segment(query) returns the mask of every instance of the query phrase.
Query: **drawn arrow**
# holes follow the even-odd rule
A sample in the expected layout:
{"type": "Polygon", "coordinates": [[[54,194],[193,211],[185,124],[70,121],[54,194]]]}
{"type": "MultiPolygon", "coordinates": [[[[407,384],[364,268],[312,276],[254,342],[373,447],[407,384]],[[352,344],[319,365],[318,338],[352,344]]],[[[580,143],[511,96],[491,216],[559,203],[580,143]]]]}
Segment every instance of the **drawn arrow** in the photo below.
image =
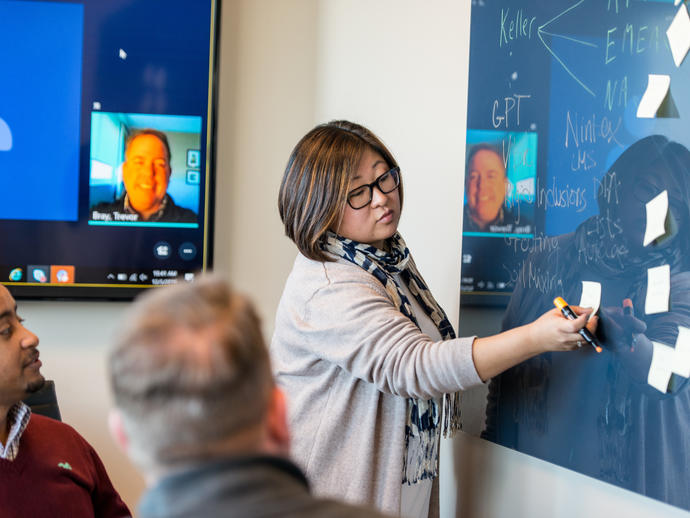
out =
{"type": "Polygon", "coordinates": [[[537,33],[540,40],[547,50],[560,64],[568,74],[590,94],[595,97],[596,97],[595,93],[589,88],[573,73],[558,55],[557,56],[545,41],[543,35],[565,39],[579,44],[591,47],[599,47],[595,44],[577,39],[568,36],[551,33],[544,30],[548,25],[555,21],[574,9],[583,4],[585,0],[580,0],[550,20],[538,27],[537,33]]]}

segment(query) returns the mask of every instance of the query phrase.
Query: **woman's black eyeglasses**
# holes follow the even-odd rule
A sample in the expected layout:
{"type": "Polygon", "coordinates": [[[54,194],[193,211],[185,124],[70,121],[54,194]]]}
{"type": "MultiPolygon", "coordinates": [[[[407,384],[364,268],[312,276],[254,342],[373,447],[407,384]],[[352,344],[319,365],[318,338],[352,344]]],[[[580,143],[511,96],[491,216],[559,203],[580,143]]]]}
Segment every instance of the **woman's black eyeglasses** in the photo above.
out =
{"type": "Polygon", "coordinates": [[[377,187],[382,193],[387,194],[393,191],[399,186],[400,180],[400,169],[396,166],[381,175],[372,183],[359,186],[348,193],[347,198],[347,202],[353,209],[357,210],[365,207],[371,202],[373,194],[373,186],[377,187]]]}

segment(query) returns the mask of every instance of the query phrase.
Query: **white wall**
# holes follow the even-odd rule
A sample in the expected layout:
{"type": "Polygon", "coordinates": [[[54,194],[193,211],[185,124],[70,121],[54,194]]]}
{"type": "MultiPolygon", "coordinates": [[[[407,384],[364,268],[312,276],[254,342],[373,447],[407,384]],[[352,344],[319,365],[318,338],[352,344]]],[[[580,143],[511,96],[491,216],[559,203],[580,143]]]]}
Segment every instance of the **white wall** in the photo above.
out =
{"type": "Polygon", "coordinates": [[[105,361],[108,345],[126,304],[122,303],[48,302],[18,301],[18,314],[26,319],[25,325],[40,337],[39,349],[43,366],[41,370],[45,377],[55,381],[57,395],[63,421],[73,426],[91,443],[102,459],[116,488],[128,505],[133,506],[144,487],[143,479],[129,461],[117,448],[107,431],[107,415],[112,402],[107,383],[105,361]]]}
{"type": "MultiPolygon", "coordinates": [[[[316,123],[335,118],[346,118],[366,124],[384,140],[401,164],[405,185],[405,208],[400,227],[425,278],[453,321],[457,324],[463,159],[466,110],[470,1],[446,0],[225,0],[223,5],[218,150],[216,265],[241,289],[252,294],[263,317],[265,332],[270,336],[274,311],[297,249],[283,235],[276,207],[277,190],[289,152],[298,139],[316,123]]],[[[680,510],[463,434],[453,443],[445,443],[442,455],[442,508],[444,517],[511,516],[515,518],[549,516],[688,516],[680,510]]],[[[43,372],[55,380],[64,419],[79,429],[98,450],[123,498],[134,507],[143,486],[141,480],[118,452],[106,433],[105,418],[109,402],[104,375],[104,360],[108,337],[125,305],[112,303],[23,302],[20,307],[42,339],[43,372]]]]}
{"type": "Polygon", "coordinates": [[[217,160],[218,171],[216,208],[216,269],[228,274],[237,288],[252,294],[263,316],[268,338],[273,326],[273,318],[283,284],[296,254],[296,249],[285,236],[277,209],[277,195],[280,181],[288,156],[298,137],[314,125],[315,116],[318,4],[317,0],[244,0],[223,2],[217,160]]]}

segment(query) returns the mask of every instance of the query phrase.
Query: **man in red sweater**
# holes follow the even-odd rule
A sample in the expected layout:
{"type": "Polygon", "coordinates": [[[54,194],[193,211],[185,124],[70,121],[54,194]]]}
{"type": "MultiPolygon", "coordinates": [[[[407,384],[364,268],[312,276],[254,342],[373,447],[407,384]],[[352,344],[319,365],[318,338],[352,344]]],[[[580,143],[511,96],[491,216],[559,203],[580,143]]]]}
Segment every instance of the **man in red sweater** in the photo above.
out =
{"type": "Polygon", "coordinates": [[[44,517],[128,517],[132,515],[113,487],[101,461],[91,446],[71,427],[58,421],[31,413],[22,400],[43,386],[45,378],[41,375],[37,336],[24,327],[23,321],[17,314],[16,302],[7,289],[0,284],[0,513],[4,518],[25,517],[39,518],[44,517]]]}

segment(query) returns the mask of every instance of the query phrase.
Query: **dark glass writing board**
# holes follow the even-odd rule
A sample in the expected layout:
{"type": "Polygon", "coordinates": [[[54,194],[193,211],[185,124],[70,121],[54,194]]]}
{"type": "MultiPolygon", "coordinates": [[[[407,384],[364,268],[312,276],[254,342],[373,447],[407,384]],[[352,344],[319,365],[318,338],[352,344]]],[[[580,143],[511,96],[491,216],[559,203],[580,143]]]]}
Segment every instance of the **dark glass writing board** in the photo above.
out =
{"type": "Polygon", "coordinates": [[[597,337],[604,349],[600,355],[588,346],[573,352],[543,353],[491,381],[484,437],[511,448],[690,510],[690,390],[682,356],[684,328],[690,328],[690,100],[690,58],[675,64],[666,32],[682,6],[669,1],[474,1],[472,6],[461,306],[508,304],[502,328],[527,324],[552,307],[556,295],[577,306],[586,282],[599,284],[601,291],[597,337]],[[468,227],[468,221],[479,213],[475,206],[493,196],[469,185],[470,174],[477,176],[476,145],[495,150],[502,161],[508,181],[501,216],[485,226],[468,227]],[[663,234],[644,247],[647,203],[666,192],[668,207],[663,234]],[[668,76],[670,86],[651,119],[637,116],[652,74],[668,76]],[[659,286],[647,281],[650,268],[668,267],[668,310],[652,312],[647,299],[648,291],[659,286]],[[662,349],[677,360],[662,391],[649,383],[662,349]],[[507,232],[528,222],[529,233],[507,232]],[[516,146],[528,136],[529,145],[516,146]]]}

